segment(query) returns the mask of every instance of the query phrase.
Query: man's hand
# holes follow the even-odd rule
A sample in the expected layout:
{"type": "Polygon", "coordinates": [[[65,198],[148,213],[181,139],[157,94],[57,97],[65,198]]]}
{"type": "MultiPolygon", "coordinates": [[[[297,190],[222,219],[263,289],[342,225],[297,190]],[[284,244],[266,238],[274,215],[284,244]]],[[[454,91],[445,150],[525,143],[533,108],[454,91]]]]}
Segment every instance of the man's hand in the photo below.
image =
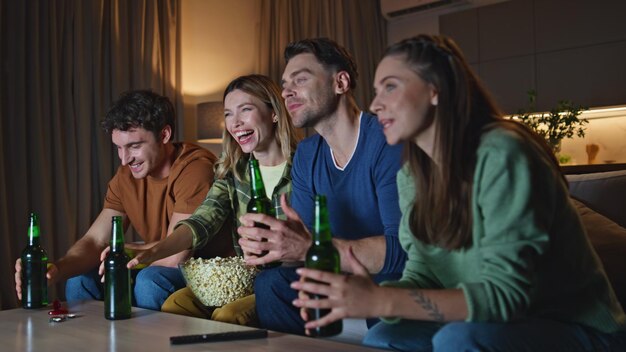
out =
{"type": "Polygon", "coordinates": [[[110,246],[108,246],[101,252],[100,257],[100,262],[99,270],[98,272],[101,277],[101,282],[103,283],[105,282],[105,278],[104,273],[105,275],[105,270],[104,265],[105,265],[104,261],[110,251],[110,246]]]}
{"type": "Polygon", "coordinates": [[[307,251],[311,244],[311,235],[297,213],[287,203],[285,193],[281,197],[281,205],[287,219],[283,221],[264,214],[254,214],[250,213],[243,215],[240,219],[242,226],[238,227],[238,232],[241,237],[239,243],[244,253],[244,259],[248,265],[260,265],[275,262],[292,262],[303,261],[307,251]],[[270,229],[265,229],[253,226],[255,222],[264,224],[270,227],[270,229]],[[260,256],[266,250],[267,254],[260,256]]]}
{"type": "MultiPolygon", "coordinates": [[[[22,272],[21,258],[17,258],[15,265],[15,282],[16,286],[15,286],[18,299],[22,301],[21,278],[21,270],[22,272]]],[[[47,281],[48,286],[55,284],[58,280],[58,267],[54,264],[49,263],[48,266],[46,275],[47,281]]]]}

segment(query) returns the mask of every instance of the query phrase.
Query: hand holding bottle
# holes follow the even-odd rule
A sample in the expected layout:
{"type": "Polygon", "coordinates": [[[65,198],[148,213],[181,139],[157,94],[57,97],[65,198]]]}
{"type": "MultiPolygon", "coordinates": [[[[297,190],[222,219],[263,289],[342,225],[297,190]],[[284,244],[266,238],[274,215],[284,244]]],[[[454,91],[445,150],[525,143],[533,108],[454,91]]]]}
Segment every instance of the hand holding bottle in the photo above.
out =
{"type": "MultiPolygon", "coordinates": [[[[22,265],[21,258],[17,258],[15,265],[15,275],[16,293],[19,300],[22,300],[22,282],[21,278],[22,274],[22,265]]],[[[47,281],[47,286],[54,285],[58,280],[58,267],[53,263],[47,263],[47,271],[46,275],[47,281]]]]}
{"type": "Polygon", "coordinates": [[[274,261],[291,262],[302,262],[308,249],[311,244],[311,235],[297,213],[287,203],[285,193],[281,197],[281,206],[287,219],[281,220],[262,214],[254,214],[250,213],[243,215],[240,219],[242,226],[238,227],[238,232],[241,237],[239,243],[244,253],[244,258],[249,265],[260,265],[274,261]],[[256,223],[262,223],[268,226],[269,229],[260,228],[253,225],[256,223]],[[268,252],[263,256],[259,255],[266,251],[268,252]],[[264,237],[267,241],[261,241],[264,237]]]}
{"type": "Polygon", "coordinates": [[[38,308],[46,306],[48,302],[47,297],[47,271],[48,257],[46,252],[40,244],[40,229],[38,216],[34,213],[30,213],[29,219],[28,238],[28,242],[21,254],[20,261],[16,263],[16,285],[19,280],[19,285],[18,296],[22,301],[23,308],[30,309],[38,308]]]}
{"type": "Polygon", "coordinates": [[[376,297],[379,292],[377,284],[373,282],[366,268],[358,260],[350,247],[346,258],[354,275],[337,274],[313,269],[300,268],[296,271],[301,277],[301,281],[296,281],[291,284],[292,288],[300,291],[298,298],[292,302],[294,306],[301,308],[301,316],[306,322],[305,327],[307,334],[313,329],[325,326],[341,319],[349,317],[362,318],[377,316],[374,310],[375,302],[386,302],[385,297],[376,297]],[[307,321],[310,317],[306,311],[308,309],[327,309],[331,312],[317,320],[307,321]],[[323,299],[310,298],[311,295],[327,297],[323,299]]]}

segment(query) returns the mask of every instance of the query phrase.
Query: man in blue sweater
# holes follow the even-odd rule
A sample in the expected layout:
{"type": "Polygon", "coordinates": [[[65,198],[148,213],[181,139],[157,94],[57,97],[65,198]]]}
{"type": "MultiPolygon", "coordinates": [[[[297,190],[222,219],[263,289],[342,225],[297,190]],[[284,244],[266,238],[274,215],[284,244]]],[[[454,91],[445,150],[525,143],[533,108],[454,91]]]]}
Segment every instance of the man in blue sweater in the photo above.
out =
{"type": "MultiPolygon", "coordinates": [[[[400,216],[396,183],[396,174],[401,164],[401,147],[387,145],[382,129],[374,116],[360,111],[356,104],[353,94],[358,76],[356,66],[350,55],[335,42],[325,38],[317,38],[290,43],[285,50],[286,67],[282,78],[283,98],[295,126],[313,128],[318,134],[301,141],[293,159],[291,205],[283,208],[288,218],[285,222],[260,214],[247,214],[241,218],[243,226],[239,228],[240,244],[248,264],[256,265],[278,261],[285,263],[302,262],[311,243],[310,231],[314,219],[314,194],[326,194],[334,243],[343,259],[350,248],[374,276],[377,282],[400,277],[407,257],[398,241],[398,227],[400,216]],[[253,226],[255,221],[270,225],[269,230],[253,226]]],[[[293,265],[262,271],[255,281],[256,304],[259,321],[263,328],[297,334],[304,334],[304,323],[297,310],[292,304],[298,293],[288,286],[299,278],[293,265]]],[[[342,271],[350,271],[349,265],[342,259],[342,271]]]]}

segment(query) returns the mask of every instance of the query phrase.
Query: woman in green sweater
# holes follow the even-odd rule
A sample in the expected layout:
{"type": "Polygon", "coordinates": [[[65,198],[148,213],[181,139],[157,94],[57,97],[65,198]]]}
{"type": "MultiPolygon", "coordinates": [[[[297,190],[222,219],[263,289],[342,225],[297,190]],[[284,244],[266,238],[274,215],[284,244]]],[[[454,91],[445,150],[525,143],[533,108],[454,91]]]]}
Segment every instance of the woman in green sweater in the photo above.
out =
{"type": "Polygon", "coordinates": [[[374,84],[377,94],[370,107],[383,125],[388,144],[406,143],[405,165],[397,178],[401,211],[400,240],[409,257],[401,280],[375,285],[353,255],[346,259],[352,263],[354,276],[344,276],[303,269],[300,276],[322,283],[296,282],[291,286],[301,291],[329,296],[324,300],[312,300],[302,293],[294,305],[305,308],[318,307],[332,308],[331,313],[320,320],[307,322],[305,327],[312,328],[345,317],[385,317],[369,331],[363,343],[368,345],[399,350],[471,351],[567,351],[626,350],[625,317],[597,256],[590,246],[577,213],[569,199],[567,186],[554,156],[543,140],[519,123],[504,119],[453,41],[443,36],[421,35],[390,46],[377,69],[374,84]]]}

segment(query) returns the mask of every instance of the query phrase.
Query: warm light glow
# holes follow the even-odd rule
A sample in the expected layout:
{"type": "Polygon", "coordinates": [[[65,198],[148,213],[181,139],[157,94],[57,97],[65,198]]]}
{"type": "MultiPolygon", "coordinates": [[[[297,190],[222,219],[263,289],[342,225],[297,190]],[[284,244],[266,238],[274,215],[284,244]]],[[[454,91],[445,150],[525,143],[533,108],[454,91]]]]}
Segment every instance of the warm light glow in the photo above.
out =
{"type": "Polygon", "coordinates": [[[207,139],[198,139],[197,141],[198,143],[213,144],[220,144],[222,143],[222,139],[220,138],[209,138],[207,139]]]}
{"type": "Polygon", "coordinates": [[[592,119],[626,116],[626,106],[611,106],[605,107],[591,108],[588,110],[582,112],[583,118],[592,119]]]}
{"type": "MultiPolygon", "coordinates": [[[[596,107],[581,112],[581,118],[588,119],[588,120],[606,118],[617,117],[621,117],[626,116],[626,105],[620,105],[618,106],[596,107]]],[[[538,112],[529,115],[534,117],[538,117],[549,112],[538,112]]],[[[515,115],[505,115],[504,118],[510,119],[512,118],[516,120],[518,119],[517,114],[515,115]]]]}
{"type": "Polygon", "coordinates": [[[251,73],[255,71],[258,55],[258,39],[257,35],[260,9],[260,1],[238,0],[225,1],[217,0],[186,0],[182,2],[182,29],[181,44],[182,92],[184,96],[192,96],[215,100],[221,99],[222,92],[231,80],[238,76],[251,73]]]}

